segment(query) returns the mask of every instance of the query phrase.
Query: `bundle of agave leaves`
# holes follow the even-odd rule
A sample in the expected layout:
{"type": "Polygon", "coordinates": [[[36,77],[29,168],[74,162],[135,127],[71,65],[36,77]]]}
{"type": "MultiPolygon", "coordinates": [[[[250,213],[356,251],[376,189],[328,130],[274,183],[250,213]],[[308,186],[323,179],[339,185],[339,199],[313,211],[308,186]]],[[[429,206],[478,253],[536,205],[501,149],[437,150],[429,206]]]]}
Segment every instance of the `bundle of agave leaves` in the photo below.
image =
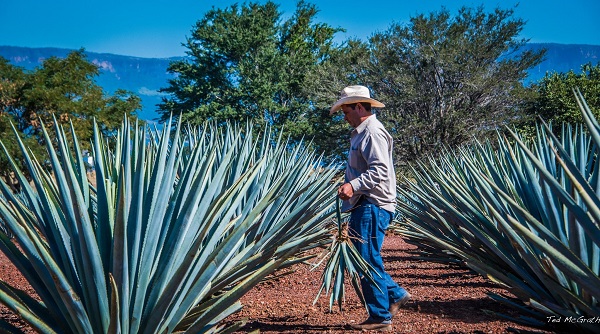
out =
{"type": "Polygon", "coordinates": [[[336,302],[341,312],[343,309],[343,304],[345,300],[345,276],[348,275],[352,286],[363,304],[366,305],[360,282],[361,277],[369,281],[381,290],[374,280],[373,274],[380,275],[370,264],[365,261],[352,243],[351,237],[364,242],[359,236],[353,235],[349,229],[348,215],[342,216],[339,197],[336,201],[336,221],[335,226],[332,232],[333,236],[332,242],[326,252],[322,253],[313,268],[318,267],[326,258],[327,261],[321,277],[322,283],[313,304],[317,302],[323,291],[330,296],[329,301],[330,312],[336,302]]]}
{"type": "Polygon", "coordinates": [[[515,320],[542,327],[548,323],[547,317],[570,319],[569,330],[598,332],[598,324],[589,321],[600,318],[600,160],[600,127],[579,91],[575,95],[583,114],[587,128],[564,125],[561,140],[554,136],[549,126],[544,123],[538,129],[537,142],[525,144],[518,134],[512,133],[512,140],[500,136],[497,150],[491,144],[462,149],[421,165],[406,188],[399,189],[399,210],[401,218],[395,227],[413,243],[445,252],[449,258],[458,258],[471,268],[504,287],[530,307],[525,307],[504,296],[489,294],[495,299],[518,308],[524,314],[515,320]]]}
{"type": "MultiPolygon", "coordinates": [[[[160,132],[133,125],[125,119],[113,145],[94,128],[93,147],[95,182],[89,182],[79,143],[71,126],[69,135],[55,122],[56,141],[53,146],[45,128],[44,133],[50,160],[44,166],[21,144],[32,186],[13,161],[13,167],[23,189],[23,195],[16,196],[2,181],[0,187],[5,198],[0,201],[0,217],[14,238],[0,232],[0,248],[38,294],[34,296],[0,281],[0,301],[23,319],[32,328],[41,333],[197,333],[230,332],[243,326],[243,322],[225,325],[224,318],[240,308],[239,297],[276,270],[307,259],[302,252],[328,242],[326,223],[333,214],[334,190],[331,181],[337,166],[324,167],[319,157],[299,145],[291,151],[289,144],[268,134],[253,140],[251,125],[244,129],[230,124],[224,129],[208,124],[200,129],[183,128],[179,123],[173,131],[168,125],[160,132]]],[[[19,329],[2,320],[0,328],[8,333],[20,333],[19,329]]]]}

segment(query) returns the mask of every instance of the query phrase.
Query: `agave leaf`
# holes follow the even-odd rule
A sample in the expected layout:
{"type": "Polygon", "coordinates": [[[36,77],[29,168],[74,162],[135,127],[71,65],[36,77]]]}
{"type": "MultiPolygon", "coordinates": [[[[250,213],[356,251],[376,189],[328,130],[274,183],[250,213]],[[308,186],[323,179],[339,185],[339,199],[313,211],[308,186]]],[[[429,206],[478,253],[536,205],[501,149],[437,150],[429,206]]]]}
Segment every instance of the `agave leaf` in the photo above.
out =
{"type": "Polygon", "coordinates": [[[583,117],[586,124],[587,124],[587,128],[591,135],[597,147],[600,147],[600,126],[593,113],[589,107],[583,95],[577,87],[574,91],[576,101],[582,112],[583,117]]]}
{"type": "Polygon", "coordinates": [[[570,277],[593,294],[600,297],[600,279],[584,264],[565,247],[561,247],[561,243],[553,243],[554,247],[550,246],[548,242],[533,233],[528,229],[513,220],[509,219],[513,226],[515,228],[527,238],[533,242],[539,247],[546,252],[546,254],[555,260],[555,264],[561,269],[571,273],[570,277]]]}
{"type": "Polygon", "coordinates": [[[547,326],[547,322],[541,321],[537,319],[529,317],[523,316],[515,317],[509,316],[505,314],[496,312],[489,311],[486,313],[489,313],[495,316],[506,319],[510,321],[528,326],[535,327],[543,327],[547,326]]]}
{"type": "MultiPolygon", "coordinates": [[[[25,178],[2,143],[2,145],[5,153],[11,163],[12,168],[16,171],[19,181],[22,186],[24,196],[27,200],[27,207],[31,208],[38,222],[42,222],[42,227],[44,227],[45,218],[52,218],[57,216],[56,211],[50,201],[46,201],[46,197],[42,197],[43,203],[30,186],[28,181],[25,178]]],[[[57,230],[52,230],[53,234],[49,235],[43,232],[46,229],[41,229],[45,237],[52,241],[58,241],[48,243],[52,249],[54,254],[58,253],[61,258],[62,262],[71,261],[73,257],[70,251],[64,251],[63,248],[58,247],[59,244],[68,243],[68,239],[64,237],[66,233],[59,223],[57,230]]],[[[17,133],[15,128],[11,124],[18,143],[22,151],[25,163],[32,175],[45,175],[39,173],[38,164],[35,160],[31,158],[17,133]]],[[[2,181],[2,188],[4,196],[14,203],[20,203],[20,200],[16,199],[8,190],[8,188],[2,181]]],[[[24,206],[16,204],[20,210],[19,215],[29,216],[27,212],[23,212],[24,206]]],[[[32,178],[38,188],[42,187],[39,178],[32,178]]]]}
{"type": "MultiPolygon", "coordinates": [[[[579,219],[579,221],[584,227],[589,229],[590,236],[595,244],[600,244],[600,231],[594,223],[587,217],[588,213],[583,210],[561,186],[556,180],[544,167],[530,150],[525,145],[520,139],[517,139],[517,143],[521,146],[522,150],[536,166],[540,171],[540,175],[547,183],[550,186],[555,190],[554,194],[558,196],[564,204],[568,206],[569,210],[574,212],[579,219]]],[[[513,133],[514,137],[518,135],[513,133]]]]}
{"type": "Polygon", "coordinates": [[[210,323],[210,320],[222,313],[229,308],[233,300],[237,301],[240,297],[248,291],[257,283],[264,278],[264,277],[281,263],[283,259],[271,260],[253,274],[245,279],[223,295],[217,302],[199,317],[198,317],[196,321],[186,332],[195,333],[210,323]]]}
{"type": "Polygon", "coordinates": [[[110,187],[107,187],[107,181],[112,178],[108,172],[109,168],[108,153],[108,149],[104,144],[100,134],[96,120],[94,118],[93,125],[93,144],[94,168],[96,176],[96,203],[97,209],[95,213],[97,216],[97,220],[105,224],[96,224],[96,237],[101,249],[107,249],[110,243],[112,226],[114,226],[114,208],[109,204],[113,202],[109,196],[111,195],[110,187]]]}
{"type": "MultiPolygon", "coordinates": [[[[15,246],[5,234],[0,232],[0,249],[20,272],[27,277],[33,277],[29,281],[30,284],[36,291],[40,291],[41,298],[47,298],[51,301],[50,292],[49,292],[43,288],[45,281],[35,274],[35,268],[30,260],[15,246]]],[[[60,309],[61,307],[49,301],[46,306],[46,312],[56,316],[56,310],[60,309]]],[[[47,281],[51,281],[51,277],[46,277],[47,281]]],[[[3,203],[0,203],[0,208],[2,207],[3,203]]],[[[45,314],[45,312],[39,312],[37,313],[45,314]]],[[[31,308],[35,309],[35,307],[30,305],[31,308]]]]}
{"type": "MultiPolygon", "coordinates": [[[[1,140],[0,139],[0,144],[10,164],[11,168],[14,172],[17,179],[22,188],[25,198],[29,200],[27,206],[35,212],[39,212],[40,210],[39,203],[33,199],[35,198],[35,192],[31,186],[29,182],[23,173],[18,167],[16,163],[1,140]]],[[[28,152],[24,145],[16,129],[11,122],[11,127],[17,143],[22,152],[28,152]]],[[[25,161],[25,165],[29,167],[33,165],[30,158],[29,154],[24,154],[23,158],[25,161]]],[[[4,194],[7,198],[11,198],[13,194],[9,195],[5,191],[4,194]]]]}
{"type": "MultiPolygon", "coordinates": [[[[204,262],[204,265],[194,265],[190,263],[191,268],[199,274],[198,278],[194,281],[189,296],[181,296],[184,297],[189,297],[182,300],[182,304],[178,307],[182,310],[186,310],[192,307],[197,302],[198,296],[193,290],[203,289],[209,281],[215,277],[234,254],[233,250],[239,246],[242,240],[241,235],[247,230],[246,226],[242,225],[237,228],[223,240],[215,250],[211,252],[204,262]]],[[[221,238],[223,231],[217,231],[214,236],[206,245],[206,249],[213,249],[221,238]]],[[[173,292],[169,292],[168,288],[173,287],[179,290],[179,287],[169,284],[165,293],[162,294],[162,297],[177,295],[173,292]]],[[[243,182],[244,179],[240,179],[240,184],[243,188],[248,186],[248,182],[243,182]]],[[[202,242],[202,239],[198,239],[198,243],[202,242]]],[[[187,268],[184,264],[181,268],[187,268]]],[[[163,318],[168,322],[169,318],[163,318]]],[[[160,301],[157,305],[161,306],[160,301]]],[[[232,191],[231,196],[234,196],[232,191]]]]}
{"type": "Polygon", "coordinates": [[[109,278],[111,287],[111,297],[110,324],[108,329],[108,333],[120,333],[122,332],[120,320],[120,315],[121,313],[119,308],[120,306],[118,289],[115,281],[111,274],[109,274],[109,278]]]}
{"type": "Polygon", "coordinates": [[[520,310],[520,312],[525,313],[523,314],[528,314],[533,317],[538,319],[542,317],[542,315],[537,312],[532,310],[505,297],[492,292],[488,292],[487,295],[491,297],[491,298],[504,304],[510,305],[510,306],[520,310]]]}
{"type": "MultiPolygon", "coordinates": [[[[79,277],[83,280],[87,289],[81,289],[87,297],[83,300],[90,312],[87,316],[93,328],[107,329],[109,320],[108,318],[109,310],[106,281],[104,275],[104,270],[90,218],[83,209],[87,207],[77,183],[71,164],[66,161],[70,155],[66,146],[66,137],[59,141],[59,147],[63,161],[59,163],[59,158],[51,143],[50,137],[42,125],[42,131],[46,140],[47,148],[61,198],[61,208],[69,225],[70,233],[79,237],[78,242],[74,244],[76,250],[75,254],[75,261],[79,262],[79,266],[86,269],[78,272],[79,277]]],[[[55,132],[65,134],[58,129],[58,123],[55,119],[55,132]]],[[[62,273],[58,266],[55,271],[62,273]]]]}
{"type": "MultiPolygon", "coordinates": [[[[28,226],[20,224],[12,215],[5,210],[5,204],[3,201],[0,205],[0,211],[6,224],[10,227],[12,232],[19,241],[22,249],[26,256],[15,256],[19,251],[13,246],[8,248],[13,256],[7,255],[10,259],[32,263],[32,268],[23,263],[14,263],[19,268],[30,268],[34,271],[25,271],[24,274],[28,275],[37,276],[38,279],[32,280],[33,286],[38,286],[41,296],[51,296],[56,299],[60,300],[65,304],[57,303],[61,311],[77,317],[77,320],[69,324],[81,329],[90,328],[89,320],[79,299],[73,289],[47,251],[47,249],[35,231],[28,226]],[[48,289],[45,287],[56,287],[56,289],[48,289]]],[[[6,238],[2,238],[2,243],[6,248],[6,244],[11,242],[6,238]]]]}
{"type": "Polygon", "coordinates": [[[245,326],[247,322],[247,319],[244,319],[241,321],[236,322],[228,327],[224,328],[220,328],[218,331],[218,333],[223,334],[228,334],[237,332],[237,331],[245,326]]]}
{"type": "Polygon", "coordinates": [[[35,314],[29,311],[28,307],[17,300],[6,294],[4,288],[3,282],[0,286],[0,299],[4,305],[5,305],[21,317],[30,324],[33,328],[42,333],[58,333],[50,327],[35,314]]]}

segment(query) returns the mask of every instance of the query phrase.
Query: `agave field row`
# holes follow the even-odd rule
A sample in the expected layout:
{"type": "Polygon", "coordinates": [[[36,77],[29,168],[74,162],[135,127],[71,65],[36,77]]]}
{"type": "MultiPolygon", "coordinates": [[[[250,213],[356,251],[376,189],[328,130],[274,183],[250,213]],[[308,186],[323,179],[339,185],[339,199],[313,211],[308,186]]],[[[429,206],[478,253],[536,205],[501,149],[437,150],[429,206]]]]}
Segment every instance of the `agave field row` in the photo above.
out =
{"type": "MultiPolygon", "coordinates": [[[[490,295],[495,299],[519,308],[523,315],[518,321],[539,326],[546,324],[548,317],[578,319],[600,319],[600,161],[600,127],[582,96],[578,91],[576,97],[586,121],[585,126],[564,125],[560,139],[554,135],[550,126],[541,123],[536,141],[527,144],[518,134],[512,132],[510,137],[499,136],[496,146],[489,142],[447,153],[440,158],[423,163],[415,169],[414,179],[407,181],[407,186],[399,190],[399,218],[395,228],[414,243],[450,259],[458,259],[477,272],[500,284],[525,303],[527,307],[503,296],[490,295]]],[[[582,321],[575,324],[580,332],[599,332],[598,324],[582,321]]]]}

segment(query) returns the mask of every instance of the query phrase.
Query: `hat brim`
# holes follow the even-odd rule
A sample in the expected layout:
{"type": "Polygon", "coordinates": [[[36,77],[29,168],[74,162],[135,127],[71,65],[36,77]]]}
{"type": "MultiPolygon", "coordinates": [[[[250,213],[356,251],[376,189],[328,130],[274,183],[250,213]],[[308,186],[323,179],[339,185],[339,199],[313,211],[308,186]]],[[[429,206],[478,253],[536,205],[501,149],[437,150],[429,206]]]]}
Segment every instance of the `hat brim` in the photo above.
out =
{"type": "Polygon", "coordinates": [[[376,108],[382,108],[386,106],[382,103],[374,99],[364,97],[356,96],[350,96],[348,97],[342,98],[335,102],[333,106],[330,109],[330,115],[332,115],[341,109],[341,106],[345,104],[352,104],[362,102],[368,102],[372,105],[370,106],[376,108]]]}

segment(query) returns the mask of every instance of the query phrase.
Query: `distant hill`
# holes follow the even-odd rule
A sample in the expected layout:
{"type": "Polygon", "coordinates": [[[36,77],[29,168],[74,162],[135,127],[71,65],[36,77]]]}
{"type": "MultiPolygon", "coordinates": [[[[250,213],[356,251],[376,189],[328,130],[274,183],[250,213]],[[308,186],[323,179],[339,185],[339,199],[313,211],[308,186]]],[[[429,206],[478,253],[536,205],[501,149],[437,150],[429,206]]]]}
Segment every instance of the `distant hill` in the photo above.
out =
{"type": "MultiPolygon", "coordinates": [[[[100,67],[100,73],[96,81],[106,92],[112,94],[118,89],[124,89],[136,93],[142,100],[143,107],[138,117],[145,120],[152,120],[157,118],[156,105],[161,102],[161,94],[158,89],[166,86],[169,79],[174,77],[166,71],[170,62],[182,57],[164,58],[144,58],[103,53],[86,52],[87,60],[100,67]]],[[[4,46],[0,46],[0,56],[9,60],[11,64],[31,70],[41,65],[44,60],[52,56],[63,57],[75,50],[55,48],[35,48],[4,46]]]]}
{"type": "MultiPolygon", "coordinates": [[[[166,87],[169,79],[174,77],[165,70],[171,61],[181,59],[181,57],[165,58],[144,58],[102,53],[86,52],[88,60],[100,67],[101,73],[97,79],[98,84],[111,94],[120,88],[131,91],[139,95],[142,100],[143,108],[139,115],[142,120],[153,120],[157,118],[156,106],[161,100],[161,95],[158,91],[159,88],[166,87]]],[[[596,65],[600,60],[600,45],[580,45],[537,43],[529,43],[523,48],[536,50],[544,47],[548,50],[544,62],[529,71],[528,82],[538,81],[548,72],[567,72],[572,69],[579,74],[581,65],[590,62],[596,65]]],[[[0,56],[9,60],[12,64],[31,70],[41,65],[43,60],[53,56],[64,57],[74,50],[54,48],[35,48],[4,46],[0,46],[0,56]]]]}

